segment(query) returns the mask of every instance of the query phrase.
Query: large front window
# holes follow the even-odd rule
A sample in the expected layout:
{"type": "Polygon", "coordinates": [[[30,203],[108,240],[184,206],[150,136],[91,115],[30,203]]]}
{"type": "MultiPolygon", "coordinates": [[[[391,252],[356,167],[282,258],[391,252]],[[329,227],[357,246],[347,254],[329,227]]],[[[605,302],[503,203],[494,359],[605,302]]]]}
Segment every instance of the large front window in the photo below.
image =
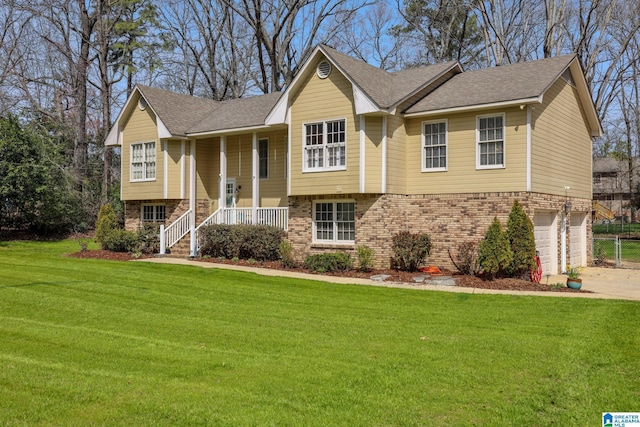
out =
{"type": "Polygon", "coordinates": [[[314,207],[313,219],[314,237],[314,242],[344,243],[353,243],[355,240],[355,202],[315,202],[314,207]]]}
{"type": "Polygon", "coordinates": [[[155,142],[146,142],[148,143],[131,144],[131,181],[135,181],[154,180],[156,177],[156,163],[155,142]]]}
{"type": "Polygon", "coordinates": [[[505,166],[505,158],[504,154],[505,140],[505,119],[503,114],[499,115],[487,116],[479,116],[477,119],[477,168],[497,168],[505,166]]]}
{"type": "Polygon", "coordinates": [[[447,169],[447,121],[438,121],[436,122],[424,122],[423,125],[423,171],[442,171],[447,169]]]}
{"type": "Polygon", "coordinates": [[[312,123],[308,123],[304,125],[304,170],[308,171],[345,169],[346,165],[346,120],[336,120],[312,123]]]}

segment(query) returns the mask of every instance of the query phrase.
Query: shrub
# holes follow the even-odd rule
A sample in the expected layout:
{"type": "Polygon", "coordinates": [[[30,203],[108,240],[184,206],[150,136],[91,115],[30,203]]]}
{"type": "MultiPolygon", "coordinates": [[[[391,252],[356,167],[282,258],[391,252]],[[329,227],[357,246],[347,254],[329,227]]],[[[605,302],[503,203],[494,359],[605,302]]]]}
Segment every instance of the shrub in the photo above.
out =
{"type": "Polygon", "coordinates": [[[508,269],[509,274],[513,277],[520,277],[527,276],[530,271],[535,270],[537,266],[535,260],[536,252],[535,239],[533,229],[533,223],[526,214],[521,204],[515,200],[508,218],[507,227],[507,235],[513,255],[511,263],[508,269]]]}
{"type": "Polygon", "coordinates": [[[500,221],[495,217],[486,234],[484,239],[480,245],[479,252],[479,263],[483,271],[492,279],[499,275],[503,275],[506,270],[511,264],[513,256],[506,233],[503,230],[500,221]]]}
{"type": "Polygon", "coordinates": [[[106,237],[114,230],[118,229],[118,225],[116,216],[114,210],[110,204],[102,205],[99,211],[96,226],[96,230],[95,237],[97,242],[100,243],[103,249],[107,249],[104,242],[106,237]]]}
{"type": "Polygon", "coordinates": [[[244,225],[242,226],[237,226],[237,230],[240,234],[239,239],[241,243],[240,248],[240,258],[245,259],[254,259],[258,261],[270,261],[277,260],[279,256],[278,250],[281,242],[284,239],[285,232],[275,227],[264,225],[244,225]]]}
{"type": "Polygon", "coordinates": [[[293,268],[297,266],[297,264],[293,256],[293,248],[291,243],[286,240],[281,240],[279,247],[278,252],[283,266],[289,268],[293,268]]]}
{"type": "Polygon", "coordinates": [[[103,244],[104,249],[116,252],[130,252],[137,251],[139,244],[138,235],[132,231],[120,229],[115,229],[108,233],[103,239],[103,244]]]}
{"type": "Polygon", "coordinates": [[[477,275],[480,270],[478,255],[478,246],[476,242],[463,242],[458,245],[457,255],[453,255],[450,248],[448,251],[450,259],[459,272],[466,275],[477,275]]]}
{"type": "Polygon", "coordinates": [[[201,245],[200,254],[204,256],[245,259],[253,259],[261,261],[277,260],[279,255],[278,249],[284,236],[284,232],[274,227],[261,225],[221,225],[217,224],[203,227],[200,232],[201,245]]]}
{"type": "Polygon", "coordinates": [[[311,255],[305,259],[304,263],[307,268],[313,271],[320,273],[338,271],[346,271],[352,269],[353,261],[349,254],[345,252],[336,252],[334,253],[326,253],[311,255]]]}
{"type": "Polygon", "coordinates": [[[392,262],[395,268],[404,271],[416,271],[425,260],[426,256],[430,254],[431,244],[429,235],[423,234],[413,234],[409,232],[401,232],[392,237],[392,249],[394,254],[392,262]]]}
{"type": "Polygon", "coordinates": [[[375,256],[375,251],[371,248],[365,245],[361,245],[357,247],[358,269],[364,272],[370,271],[372,269],[375,256]]]}
{"type": "Polygon", "coordinates": [[[160,253],[160,225],[152,223],[145,223],[138,231],[139,247],[139,252],[146,254],[160,253]]]}

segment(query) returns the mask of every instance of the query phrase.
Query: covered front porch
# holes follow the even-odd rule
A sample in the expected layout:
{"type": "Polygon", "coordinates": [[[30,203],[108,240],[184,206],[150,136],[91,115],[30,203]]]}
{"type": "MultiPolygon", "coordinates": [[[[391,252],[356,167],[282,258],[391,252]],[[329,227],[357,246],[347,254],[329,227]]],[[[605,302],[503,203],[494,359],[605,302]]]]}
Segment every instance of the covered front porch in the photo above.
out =
{"type": "Polygon", "coordinates": [[[176,221],[160,229],[160,253],[164,254],[179,242],[188,239],[190,256],[196,256],[198,252],[198,231],[204,226],[214,224],[256,224],[273,226],[284,230],[288,230],[287,184],[287,130],[257,129],[250,133],[245,132],[219,135],[211,135],[182,142],[187,145],[184,168],[188,179],[184,186],[188,188],[188,198],[182,199],[189,204],[189,208],[176,221]]]}

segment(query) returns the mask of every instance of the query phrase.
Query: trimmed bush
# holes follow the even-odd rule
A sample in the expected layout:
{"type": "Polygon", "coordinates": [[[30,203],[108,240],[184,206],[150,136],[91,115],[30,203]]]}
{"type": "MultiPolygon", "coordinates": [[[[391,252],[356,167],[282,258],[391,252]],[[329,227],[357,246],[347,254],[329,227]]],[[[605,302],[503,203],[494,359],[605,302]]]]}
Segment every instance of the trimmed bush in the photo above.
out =
{"type": "Polygon", "coordinates": [[[515,200],[508,218],[507,229],[507,235],[513,255],[512,261],[507,272],[513,277],[528,277],[528,273],[537,267],[535,260],[536,252],[535,240],[532,221],[526,214],[521,204],[515,200]]]}
{"type": "Polygon", "coordinates": [[[160,252],[160,225],[155,223],[146,223],[138,230],[139,248],[140,252],[146,254],[152,254],[160,252]]]}
{"type": "Polygon", "coordinates": [[[395,268],[404,271],[415,271],[424,263],[426,256],[430,254],[431,244],[429,235],[423,234],[415,234],[408,232],[401,232],[392,237],[392,248],[394,255],[392,261],[395,268]]]}
{"type": "Polygon", "coordinates": [[[304,263],[307,268],[313,271],[320,273],[338,271],[346,271],[351,269],[353,265],[353,261],[350,255],[345,252],[336,252],[334,253],[326,253],[311,255],[305,259],[304,263]]]}
{"type": "Polygon", "coordinates": [[[133,252],[138,250],[139,242],[138,235],[132,231],[120,229],[116,229],[108,233],[103,239],[102,245],[104,249],[116,252],[133,252]]]}
{"type": "Polygon", "coordinates": [[[449,256],[452,262],[459,272],[466,275],[476,275],[479,273],[480,269],[478,253],[478,245],[474,242],[463,242],[458,245],[457,253],[455,256],[450,249],[448,250],[449,256]]]}
{"type": "Polygon", "coordinates": [[[104,242],[106,237],[113,231],[118,229],[118,225],[116,216],[114,210],[110,204],[106,204],[101,206],[98,215],[96,226],[95,238],[97,242],[101,244],[102,249],[107,249],[104,242]]]}
{"type": "Polygon", "coordinates": [[[278,260],[280,243],[284,238],[285,233],[281,230],[274,227],[261,225],[228,225],[216,224],[204,227],[200,231],[201,246],[200,251],[201,256],[221,257],[231,259],[235,258],[242,259],[253,259],[259,261],[278,260]]]}
{"type": "Polygon", "coordinates": [[[361,245],[357,247],[358,269],[363,272],[371,271],[373,264],[375,257],[375,251],[371,248],[365,245],[361,245]]]}
{"type": "Polygon", "coordinates": [[[501,222],[495,217],[487,232],[484,239],[480,245],[479,252],[479,262],[484,273],[488,275],[490,279],[494,279],[496,276],[504,274],[511,264],[513,257],[507,235],[503,230],[501,222]]]}

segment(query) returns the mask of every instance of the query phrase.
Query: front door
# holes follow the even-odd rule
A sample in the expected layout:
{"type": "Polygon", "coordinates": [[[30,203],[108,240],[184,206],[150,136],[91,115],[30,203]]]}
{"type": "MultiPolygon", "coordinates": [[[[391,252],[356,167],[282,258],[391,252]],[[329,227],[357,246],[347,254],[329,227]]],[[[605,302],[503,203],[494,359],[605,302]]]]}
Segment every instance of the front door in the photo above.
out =
{"type": "Polygon", "coordinates": [[[227,178],[226,185],[226,207],[231,208],[235,208],[236,202],[236,182],[235,178],[227,178]]]}

